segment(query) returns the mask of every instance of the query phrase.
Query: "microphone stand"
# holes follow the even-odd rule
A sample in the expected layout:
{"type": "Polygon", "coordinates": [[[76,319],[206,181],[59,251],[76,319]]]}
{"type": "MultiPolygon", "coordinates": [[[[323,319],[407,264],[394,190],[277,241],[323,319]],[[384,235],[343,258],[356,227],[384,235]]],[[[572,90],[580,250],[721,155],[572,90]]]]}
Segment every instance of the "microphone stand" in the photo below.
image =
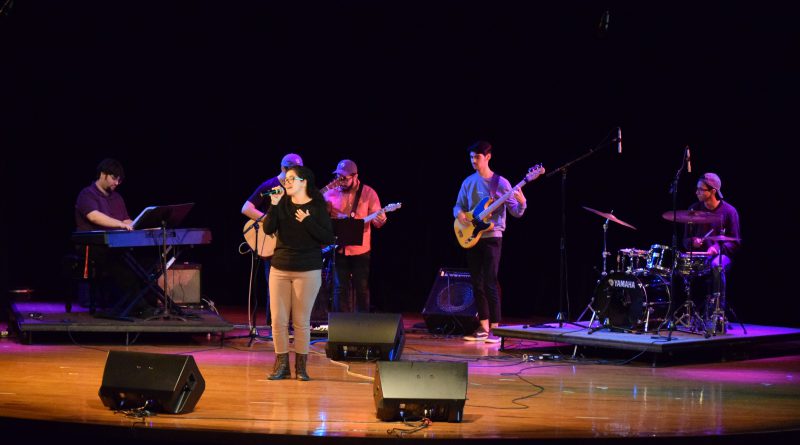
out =
{"type": "MultiPolygon", "coordinates": [[[[254,248],[251,253],[255,258],[255,265],[251,259],[251,271],[255,269],[255,273],[251,272],[251,276],[248,289],[248,326],[247,324],[248,334],[243,336],[227,337],[230,339],[249,338],[248,347],[251,347],[256,338],[271,339],[271,336],[263,337],[259,336],[257,329],[257,316],[252,304],[253,287],[257,279],[258,273],[257,273],[261,266],[261,261],[259,245],[259,239],[260,225],[267,214],[265,211],[260,217],[255,220],[253,224],[244,231],[243,235],[247,234],[250,230],[255,230],[254,248]]],[[[266,304],[269,305],[269,300],[266,304]]]]}
{"type": "Polygon", "coordinates": [[[592,155],[601,148],[611,145],[611,142],[602,142],[582,155],[568,162],[554,170],[546,174],[545,177],[550,177],[561,172],[561,237],[560,242],[559,287],[559,310],[556,316],[556,320],[561,328],[567,323],[583,328],[586,327],[575,323],[567,321],[568,314],[565,315],[563,309],[565,299],[569,308],[569,299],[567,257],[566,209],[566,194],[567,172],[570,167],[580,161],[592,155]]]}

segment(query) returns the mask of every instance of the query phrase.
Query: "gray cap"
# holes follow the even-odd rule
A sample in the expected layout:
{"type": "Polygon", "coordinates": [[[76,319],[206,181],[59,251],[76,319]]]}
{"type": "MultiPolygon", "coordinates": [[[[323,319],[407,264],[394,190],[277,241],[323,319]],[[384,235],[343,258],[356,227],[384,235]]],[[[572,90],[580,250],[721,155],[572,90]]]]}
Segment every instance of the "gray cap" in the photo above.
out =
{"type": "Polygon", "coordinates": [[[723,197],[721,190],[721,180],[717,174],[713,173],[704,173],[702,177],[701,176],[701,181],[711,188],[717,190],[717,197],[721,200],[723,197]]]}
{"type": "Polygon", "coordinates": [[[303,162],[302,158],[298,155],[293,153],[289,153],[282,158],[281,163],[281,167],[286,167],[286,168],[294,166],[303,166],[303,162]]]}

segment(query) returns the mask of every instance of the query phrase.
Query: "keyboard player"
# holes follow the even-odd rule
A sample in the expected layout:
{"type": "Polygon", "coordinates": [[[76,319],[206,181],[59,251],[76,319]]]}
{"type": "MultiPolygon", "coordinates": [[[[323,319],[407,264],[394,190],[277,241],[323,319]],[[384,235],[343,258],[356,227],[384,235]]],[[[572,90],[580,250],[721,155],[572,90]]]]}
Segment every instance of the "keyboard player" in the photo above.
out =
{"type": "MultiPolygon", "coordinates": [[[[76,243],[77,256],[80,262],[79,270],[81,277],[78,293],[78,302],[94,311],[95,306],[110,308],[132,292],[138,292],[142,285],[137,278],[124,263],[120,253],[103,245],[76,243]]],[[[123,198],[117,191],[125,176],[123,165],[116,159],[107,158],[101,161],[96,168],[96,179],[79,192],[76,202],[74,215],[77,231],[114,230],[133,230],[132,223],[123,198]]]]}

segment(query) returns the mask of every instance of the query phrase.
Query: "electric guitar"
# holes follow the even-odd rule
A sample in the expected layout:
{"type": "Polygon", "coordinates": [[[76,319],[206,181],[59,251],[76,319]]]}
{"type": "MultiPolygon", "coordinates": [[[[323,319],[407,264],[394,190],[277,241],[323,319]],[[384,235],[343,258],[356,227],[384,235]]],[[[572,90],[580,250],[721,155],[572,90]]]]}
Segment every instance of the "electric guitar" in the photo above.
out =
{"type": "MultiPolygon", "coordinates": [[[[273,255],[277,241],[276,234],[268,234],[264,232],[264,223],[260,220],[256,231],[252,226],[257,222],[253,220],[248,220],[245,224],[243,230],[243,235],[251,251],[256,251],[259,256],[263,258],[271,257],[273,255]]],[[[344,178],[336,178],[320,190],[323,195],[328,191],[340,185],[344,182],[344,178]]]]}
{"type": "Polygon", "coordinates": [[[394,211],[401,208],[402,204],[399,202],[393,203],[386,206],[371,214],[364,218],[364,224],[367,224],[374,219],[381,213],[386,213],[394,211]]]}
{"type": "Polygon", "coordinates": [[[492,213],[518,190],[527,183],[536,179],[546,171],[540,164],[531,167],[525,177],[514,187],[496,200],[491,197],[484,198],[470,211],[465,214],[470,223],[464,224],[456,217],[453,226],[458,243],[464,248],[471,248],[477,243],[484,231],[491,230],[495,224],[488,221],[492,213]]]}

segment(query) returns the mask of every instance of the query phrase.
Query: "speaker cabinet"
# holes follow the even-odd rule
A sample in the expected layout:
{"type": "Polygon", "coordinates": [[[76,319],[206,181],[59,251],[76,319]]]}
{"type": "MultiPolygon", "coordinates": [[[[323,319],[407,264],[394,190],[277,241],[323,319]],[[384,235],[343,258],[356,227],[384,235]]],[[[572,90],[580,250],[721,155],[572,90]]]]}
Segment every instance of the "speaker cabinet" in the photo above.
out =
{"type": "Polygon", "coordinates": [[[174,414],[181,414],[193,410],[205,388],[205,382],[192,356],[118,351],[109,351],[106,363],[99,395],[104,405],[115,410],[124,410],[145,407],[149,410],[174,414]]]}
{"type": "MultiPolygon", "coordinates": [[[[167,269],[167,284],[169,288],[165,290],[175,304],[182,305],[199,304],[201,301],[201,264],[183,263],[185,264],[174,264],[167,269]]],[[[158,277],[158,285],[164,290],[164,275],[158,277]]]]}
{"type": "Polygon", "coordinates": [[[444,335],[459,335],[473,333],[479,326],[478,312],[470,279],[470,274],[466,269],[442,268],[439,271],[422,313],[423,318],[430,333],[444,335]]]}
{"type": "Polygon", "coordinates": [[[373,393],[376,409],[376,415],[380,420],[389,421],[423,417],[450,422],[461,422],[466,399],[468,367],[466,362],[413,362],[409,361],[387,362],[378,361],[373,387],[373,393]]]}
{"type": "Polygon", "coordinates": [[[401,314],[381,313],[353,313],[331,312],[328,316],[328,340],[326,348],[326,355],[333,360],[380,360],[391,361],[399,359],[405,342],[403,323],[401,314]]]}

